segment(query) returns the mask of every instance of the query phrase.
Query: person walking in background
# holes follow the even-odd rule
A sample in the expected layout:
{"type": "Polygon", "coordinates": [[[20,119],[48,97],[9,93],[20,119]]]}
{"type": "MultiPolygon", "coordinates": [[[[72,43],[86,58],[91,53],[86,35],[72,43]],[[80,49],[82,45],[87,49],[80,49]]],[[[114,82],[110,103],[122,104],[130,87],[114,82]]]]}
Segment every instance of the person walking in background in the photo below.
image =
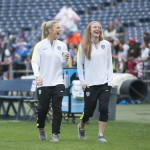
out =
{"type": "Polygon", "coordinates": [[[136,55],[138,55],[142,52],[140,52],[141,50],[136,41],[135,38],[131,37],[128,39],[129,50],[127,51],[133,50],[131,49],[135,49],[136,53],[136,55]]]}
{"type": "Polygon", "coordinates": [[[99,110],[100,114],[99,121],[99,128],[97,140],[102,142],[106,142],[107,140],[103,137],[105,127],[108,120],[108,106],[110,94],[110,92],[112,85],[113,68],[112,64],[112,60],[111,47],[109,42],[105,40],[104,39],[101,25],[98,21],[94,21],[90,23],[87,27],[80,46],[78,51],[77,66],[78,73],[82,88],[84,92],[84,111],[80,119],[80,123],[78,125],[78,135],[81,141],[82,140],[86,140],[85,127],[85,123],[90,119],[88,118],[92,117],[97,103],[97,99],[99,99],[99,110]],[[84,64],[85,76],[84,78],[83,71],[83,66],[84,64]]]}
{"type": "Polygon", "coordinates": [[[141,54],[139,52],[137,59],[136,58],[136,63],[137,75],[138,79],[140,79],[141,80],[143,76],[143,62],[142,61],[138,61],[140,58],[141,60],[141,54]]]}
{"type": "Polygon", "coordinates": [[[77,65],[77,57],[78,49],[76,48],[74,48],[74,56],[72,62],[72,66],[76,67],[77,65]]]}
{"type": "Polygon", "coordinates": [[[71,43],[75,46],[76,46],[80,43],[81,39],[81,37],[79,33],[78,32],[74,32],[74,33],[68,35],[66,38],[67,45],[69,45],[71,43]]]}
{"type": "Polygon", "coordinates": [[[108,24],[108,26],[106,30],[104,32],[104,36],[106,39],[107,40],[112,43],[113,41],[116,37],[115,38],[116,33],[116,29],[114,27],[112,23],[108,24]]]}
{"type": "Polygon", "coordinates": [[[136,53],[135,49],[131,49],[128,54],[127,64],[127,68],[128,70],[126,71],[135,76],[138,76],[137,69],[137,59],[138,55],[136,55],[136,53]]]}
{"type": "Polygon", "coordinates": [[[16,48],[15,57],[14,55],[15,59],[14,57],[15,61],[19,62],[23,62],[27,61],[27,60],[29,53],[29,49],[26,47],[25,47],[23,43],[19,43],[21,44],[16,48]]]}
{"type": "Polygon", "coordinates": [[[119,39],[121,40],[117,40],[113,42],[112,49],[113,49],[112,53],[118,56],[118,60],[116,64],[116,68],[115,68],[117,72],[122,72],[122,73],[126,72],[127,66],[127,57],[129,46],[125,43],[123,39],[119,39]]]}
{"type": "Polygon", "coordinates": [[[8,71],[9,70],[9,66],[12,61],[12,55],[10,49],[7,49],[6,46],[5,42],[2,42],[0,46],[0,78],[2,74],[3,76],[3,73],[8,71]]]}
{"type": "Polygon", "coordinates": [[[150,44],[150,34],[146,32],[144,32],[142,36],[143,38],[143,40],[146,44],[147,46],[149,42],[150,44]]]}
{"type": "Polygon", "coordinates": [[[125,30],[123,26],[122,24],[121,26],[120,20],[117,18],[116,17],[114,21],[116,25],[116,38],[120,39],[124,39],[125,34],[125,30]]]}
{"type": "Polygon", "coordinates": [[[69,55],[66,44],[58,40],[57,40],[61,31],[60,27],[59,22],[51,20],[53,21],[44,22],[42,25],[42,41],[36,44],[32,57],[32,66],[37,85],[37,93],[39,104],[37,114],[38,114],[37,123],[37,128],[39,128],[39,136],[40,140],[46,140],[47,136],[45,132],[45,120],[49,109],[50,99],[52,99],[53,118],[52,123],[52,132],[51,141],[55,142],[59,142],[58,135],[60,133],[60,129],[62,117],[61,107],[62,105],[62,99],[64,94],[65,88],[62,73],[62,69],[63,65],[67,65],[68,63],[69,55]],[[63,57],[61,56],[64,55],[63,57]]]}
{"type": "Polygon", "coordinates": [[[73,61],[74,54],[75,56],[74,52],[74,48],[75,48],[73,44],[71,43],[69,43],[68,47],[70,56],[73,61]]]}
{"type": "Polygon", "coordinates": [[[144,40],[143,40],[141,44],[141,56],[138,60],[138,62],[143,62],[143,79],[147,80],[146,79],[148,80],[150,76],[149,72],[146,71],[150,70],[150,61],[149,50],[148,46],[144,40]]]}

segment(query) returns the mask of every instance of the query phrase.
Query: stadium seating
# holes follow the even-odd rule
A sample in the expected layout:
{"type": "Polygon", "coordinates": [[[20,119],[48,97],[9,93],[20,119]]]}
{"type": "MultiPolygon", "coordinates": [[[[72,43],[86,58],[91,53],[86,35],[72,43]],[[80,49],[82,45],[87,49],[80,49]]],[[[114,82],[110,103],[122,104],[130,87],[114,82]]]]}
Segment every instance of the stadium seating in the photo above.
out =
{"type": "Polygon", "coordinates": [[[24,1],[20,0],[1,0],[0,9],[0,30],[3,34],[10,33],[18,35],[19,31],[22,29],[24,29],[28,41],[30,45],[34,45],[37,40],[37,38],[41,33],[39,25],[44,21],[53,19],[63,6],[71,7],[75,11],[79,14],[81,20],[78,24],[79,32],[82,36],[83,35],[85,28],[90,21],[96,20],[101,22],[103,29],[106,29],[108,24],[114,21],[114,18],[120,18],[121,22],[125,27],[126,31],[126,41],[130,36],[135,37],[136,41],[141,42],[143,32],[150,32],[150,1],[148,0],[90,0],[64,0],[66,1],[60,0],[33,0],[35,1],[28,0],[24,1]]]}

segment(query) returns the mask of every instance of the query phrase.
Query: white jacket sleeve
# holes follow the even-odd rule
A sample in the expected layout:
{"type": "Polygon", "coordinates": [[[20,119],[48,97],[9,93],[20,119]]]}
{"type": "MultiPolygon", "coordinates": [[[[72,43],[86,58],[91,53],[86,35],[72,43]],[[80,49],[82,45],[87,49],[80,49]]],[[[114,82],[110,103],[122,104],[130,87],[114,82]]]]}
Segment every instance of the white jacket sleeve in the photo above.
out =
{"type": "MultiPolygon", "coordinates": [[[[69,62],[69,60],[62,60],[62,65],[63,67],[67,67],[69,62]]],[[[68,52],[68,49],[66,43],[63,47],[62,53],[63,52],[68,52]]]]}
{"type": "Polygon", "coordinates": [[[38,45],[39,44],[36,44],[33,52],[32,59],[31,63],[33,71],[35,78],[39,76],[40,76],[40,49],[38,45]]]}
{"type": "Polygon", "coordinates": [[[83,66],[85,59],[85,55],[84,55],[81,47],[80,44],[78,50],[77,63],[77,68],[78,74],[80,81],[82,87],[84,84],[86,84],[85,81],[83,71],[83,66]]]}
{"type": "Polygon", "coordinates": [[[107,61],[107,76],[108,82],[108,86],[112,86],[114,84],[112,83],[113,77],[113,69],[112,60],[111,47],[109,42],[108,44],[108,52],[107,56],[108,54],[107,61]]]}

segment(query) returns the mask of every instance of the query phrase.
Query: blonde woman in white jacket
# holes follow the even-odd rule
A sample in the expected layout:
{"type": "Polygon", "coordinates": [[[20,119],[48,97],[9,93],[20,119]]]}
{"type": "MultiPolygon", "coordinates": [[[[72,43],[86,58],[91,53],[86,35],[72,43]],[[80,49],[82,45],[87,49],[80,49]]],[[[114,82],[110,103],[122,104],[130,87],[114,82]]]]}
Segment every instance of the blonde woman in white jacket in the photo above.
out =
{"type": "Polygon", "coordinates": [[[110,94],[110,90],[112,86],[112,81],[113,69],[112,64],[111,47],[109,42],[105,40],[104,41],[103,35],[102,28],[99,22],[95,21],[94,21],[90,23],[87,27],[80,46],[79,46],[77,62],[77,68],[79,77],[84,93],[84,111],[80,119],[81,119],[79,124],[78,127],[78,135],[81,141],[82,140],[86,140],[85,127],[85,123],[90,119],[88,118],[92,117],[95,109],[96,108],[97,100],[99,100],[99,110],[100,114],[99,121],[99,128],[97,140],[101,142],[105,142],[108,140],[104,139],[104,135],[103,137],[104,130],[108,119],[108,106],[110,94]],[[84,67],[85,76],[83,73],[83,65],[84,67]]]}
{"type": "Polygon", "coordinates": [[[42,41],[36,44],[32,57],[32,66],[37,85],[37,93],[39,104],[37,112],[38,113],[37,124],[37,128],[39,128],[39,136],[40,140],[46,140],[47,136],[45,132],[45,120],[49,109],[50,99],[52,99],[53,118],[52,123],[52,132],[51,141],[55,142],[59,142],[58,135],[60,133],[60,129],[62,117],[61,107],[62,105],[62,100],[65,89],[62,73],[63,65],[67,65],[68,64],[69,54],[66,54],[64,58],[62,55],[66,52],[68,52],[66,44],[58,40],[61,30],[58,22],[54,20],[42,23],[42,41]]]}

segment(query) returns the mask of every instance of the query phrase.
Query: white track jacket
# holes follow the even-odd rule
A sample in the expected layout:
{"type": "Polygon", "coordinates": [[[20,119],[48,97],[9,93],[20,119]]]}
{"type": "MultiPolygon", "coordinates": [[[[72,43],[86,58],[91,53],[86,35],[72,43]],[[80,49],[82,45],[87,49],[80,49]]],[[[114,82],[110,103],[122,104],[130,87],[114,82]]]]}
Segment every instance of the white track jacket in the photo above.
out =
{"type": "Polygon", "coordinates": [[[97,85],[101,85],[107,83],[108,83],[108,86],[112,86],[112,82],[113,70],[112,60],[111,47],[109,42],[105,40],[101,40],[99,44],[97,49],[93,41],[92,42],[92,46],[91,59],[89,60],[87,59],[82,50],[82,47],[80,46],[78,51],[77,66],[78,73],[81,84],[82,85],[86,84],[89,86],[97,85]],[[84,69],[85,76],[84,78],[83,70],[83,66],[84,64],[84,69]]]}
{"type": "Polygon", "coordinates": [[[47,38],[43,40],[36,44],[32,57],[32,62],[31,60],[32,67],[34,74],[35,78],[39,76],[41,76],[43,80],[43,85],[41,86],[55,86],[58,84],[64,84],[63,79],[62,70],[63,66],[67,66],[68,62],[69,61],[63,60],[62,53],[62,52],[67,51],[67,45],[64,43],[58,40],[53,41],[53,48],[50,43],[50,42],[47,38]]]}

